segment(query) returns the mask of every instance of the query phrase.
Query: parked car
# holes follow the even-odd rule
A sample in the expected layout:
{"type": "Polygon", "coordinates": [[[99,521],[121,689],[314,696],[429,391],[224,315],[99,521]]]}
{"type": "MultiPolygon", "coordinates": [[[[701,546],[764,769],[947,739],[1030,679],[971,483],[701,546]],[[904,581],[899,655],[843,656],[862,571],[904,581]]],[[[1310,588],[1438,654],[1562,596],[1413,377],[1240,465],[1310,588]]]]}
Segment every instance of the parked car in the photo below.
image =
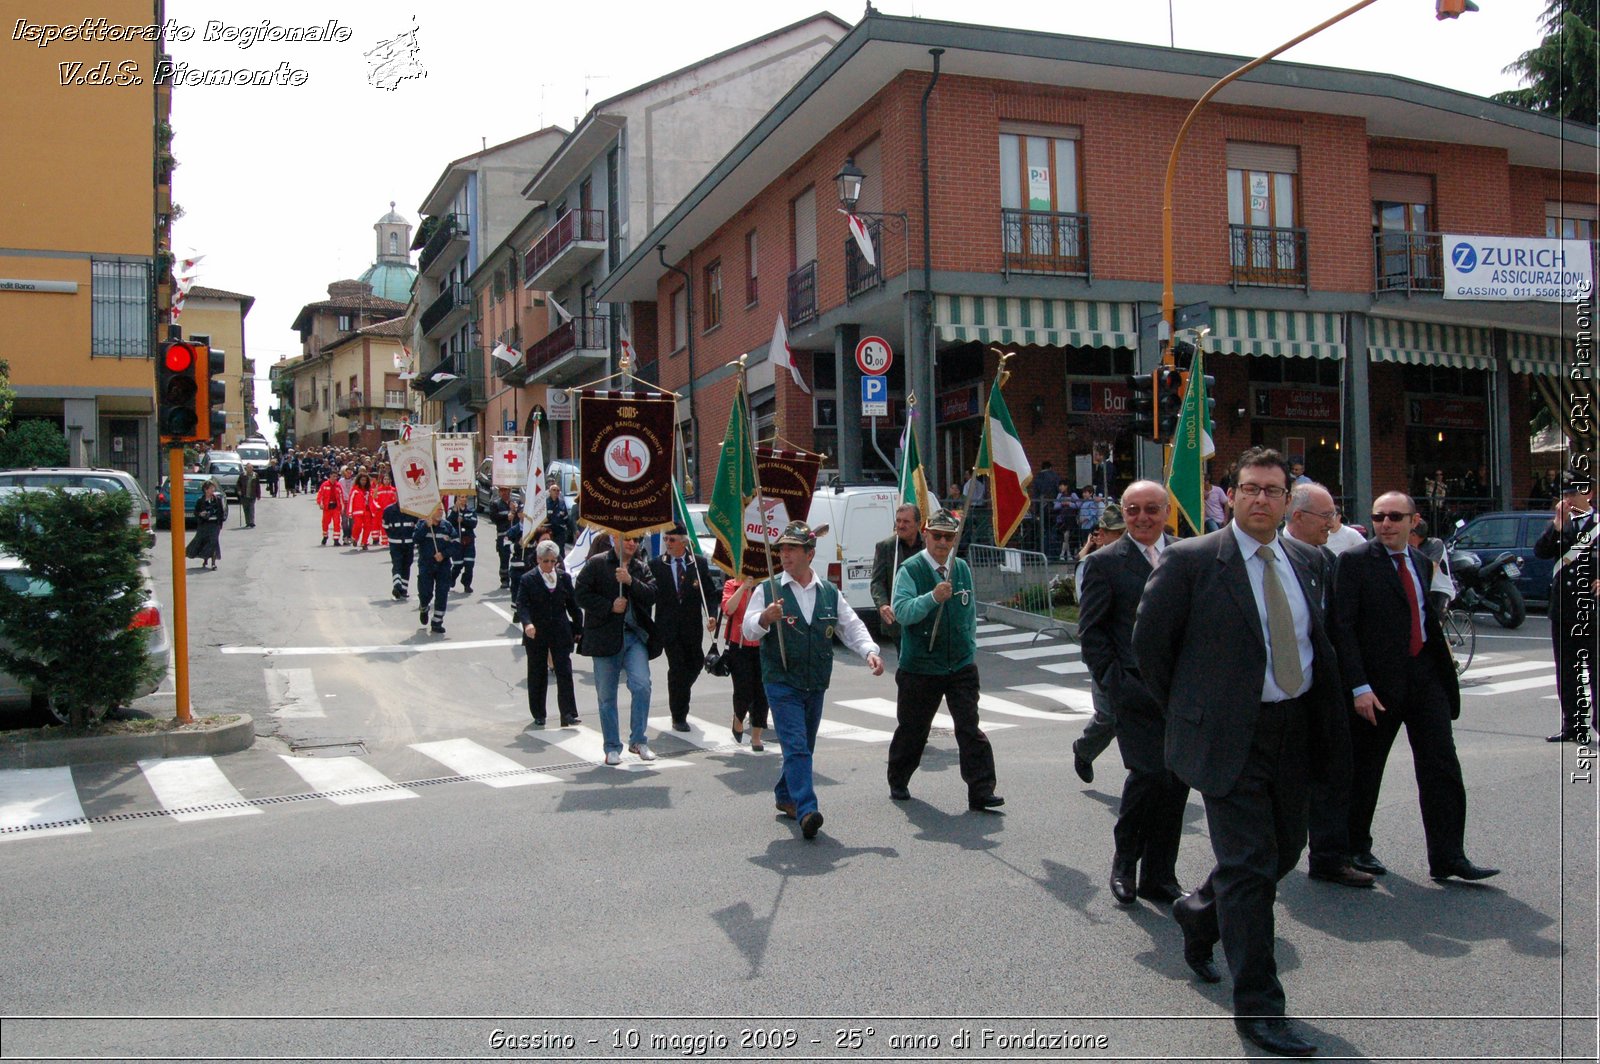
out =
{"type": "Polygon", "coordinates": [[[201,461],[200,472],[217,481],[220,489],[225,497],[238,498],[237,482],[243,470],[243,461],[237,452],[225,451],[211,451],[201,461]]]}
{"type": "Polygon", "coordinates": [[[153,507],[137,479],[125,471],[113,469],[61,467],[33,467],[0,471],[0,488],[45,489],[56,487],[83,488],[105,492],[123,491],[130,495],[133,500],[129,522],[149,534],[152,528],[153,507]]]}
{"type": "MultiPolygon", "coordinates": [[[[171,645],[163,620],[160,601],[156,595],[154,583],[147,570],[145,578],[145,600],[129,627],[147,631],[146,656],[159,666],[159,671],[137,690],[134,697],[142,697],[156,691],[167,674],[171,645]]],[[[12,589],[29,595],[42,596],[50,593],[51,587],[47,581],[26,569],[21,560],[0,552],[0,580],[12,589]]],[[[68,723],[69,715],[65,709],[35,698],[32,691],[16,677],[0,669],[0,706],[10,707],[25,706],[38,702],[46,707],[57,722],[68,723]]]]}
{"type": "Polygon", "coordinates": [[[1554,560],[1535,558],[1533,547],[1554,515],[1549,511],[1506,511],[1479,515],[1463,525],[1448,538],[1447,545],[1452,550],[1468,550],[1478,554],[1485,567],[1506,553],[1522,558],[1521,571],[1515,582],[1524,600],[1530,603],[1547,603],[1554,560]]]}
{"type": "MultiPolygon", "coordinates": [[[[202,473],[185,473],[184,478],[184,495],[182,506],[185,516],[193,514],[194,505],[203,493],[203,485],[212,479],[210,475],[202,473]]],[[[171,493],[170,478],[164,476],[157,490],[155,509],[156,517],[156,528],[169,528],[171,521],[171,493]]]]}
{"type": "MultiPolygon", "coordinates": [[[[552,476],[558,480],[563,496],[570,510],[575,504],[580,480],[578,467],[570,463],[558,460],[550,463],[547,468],[547,479],[552,476]]],[[[485,512],[497,491],[492,482],[493,459],[485,458],[480,463],[475,473],[475,484],[478,509],[485,512]]],[[[514,488],[511,495],[520,501],[524,497],[521,488],[514,488]]]]}

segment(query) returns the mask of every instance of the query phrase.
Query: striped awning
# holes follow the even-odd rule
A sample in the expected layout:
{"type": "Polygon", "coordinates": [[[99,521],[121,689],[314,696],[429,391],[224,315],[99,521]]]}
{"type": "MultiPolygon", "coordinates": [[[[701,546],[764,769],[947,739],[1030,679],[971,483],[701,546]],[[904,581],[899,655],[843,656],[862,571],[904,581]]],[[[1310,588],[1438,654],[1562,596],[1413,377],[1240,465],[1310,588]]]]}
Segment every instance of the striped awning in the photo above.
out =
{"type": "Polygon", "coordinates": [[[938,295],[935,302],[935,321],[942,340],[1026,346],[1138,348],[1138,324],[1136,308],[1133,303],[938,295]]]}
{"type": "Polygon", "coordinates": [[[1573,352],[1572,342],[1559,337],[1521,333],[1508,333],[1508,351],[1510,370],[1516,373],[1559,376],[1563,375],[1568,358],[1573,352]]]}
{"type": "Polygon", "coordinates": [[[1495,365],[1488,331],[1480,329],[1443,324],[1379,318],[1369,318],[1368,354],[1372,361],[1473,369],[1493,369],[1495,365]]]}
{"type": "Polygon", "coordinates": [[[1333,313],[1282,311],[1219,307],[1212,311],[1212,331],[1207,343],[1208,350],[1229,354],[1338,359],[1344,357],[1345,348],[1342,316],[1333,313]]]}

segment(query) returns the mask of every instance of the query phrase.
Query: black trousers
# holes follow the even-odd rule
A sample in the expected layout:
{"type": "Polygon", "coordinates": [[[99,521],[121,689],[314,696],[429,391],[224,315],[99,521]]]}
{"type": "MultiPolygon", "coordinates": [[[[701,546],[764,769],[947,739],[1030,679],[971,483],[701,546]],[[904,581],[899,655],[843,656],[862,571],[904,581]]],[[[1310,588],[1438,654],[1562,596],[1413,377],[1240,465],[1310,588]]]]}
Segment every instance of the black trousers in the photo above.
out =
{"type": "Polygon", "coordinates": [[[1112,743],[1116,735],[1116,716],[1109,699],[1099,687],[1091,682],[1091,690],[1094,715],[1081,736],[1074,745],[1075,753],[1092,763],[1112,743]]]}
{"type": "Polygon", "coordinates": [[[498,560],[498,571],[501,587],[507,586],[509,582],[509,566],[511,547],[504,534],[497,534],[495,544],[498,560]]]}
{"type": "Polygon", "coordinates": [[[389,549],[391,560],[392,582],[393,589],[406,592],[409,587],[414,551],[414,543],[397,543],[391,539],[389,549]]]}
{"type": "Polygon", "coordinates": [[[1412,750],[1430,867],[1437,867],[1464,856],[1466,797],[1461,769],[1454,746],[1448,698],[1430,662],[1420,655],[1406,661],[1409,697],[1405,705],[1388,704],[1374,726],[1358,718],[1352,724],[1352,778],[1349,837],[1355,852],[1372,851],[1371,829],[1388,754],[1402,723],[1412,750]]]}
{"type": "Polygon", "coordinates": [[[1115,860],[1121,864],[1138,863],[1138,880],[1141,885],[1176,882],[1175,868],[1189,788],[1166,768],[1164,754],[1164,719],[1155,713],[1118,707],[1116,711],[1116,739],[1127,773],[1114,830],[1115,860]]]}
{"type": "Polygon", "coordinates": [[[454,562],[452,572],[448,579],[452,586],[458,577],[464,589],[470,591],[473,579],[475,567],[475,554],[470,555],[464,555],[461,559],[454,562]]]}
{"type": "Polygon", "coordinates": [[[747,717],[751,727],[765,730],[768,726],[769,707],[765,687],[762,678],[759,647],[729,643],[726,647],[725,656],[728,661],[733,688],[733,713],[742,723],[747,717]]]}
{"type": "Polygon", "coordinates": [[[546,718],[549,673],[553,662],[556,680],[558,708],[561,722],[565,724],[578,720],[571,656],[573,642],[569,639],[550,644],[523,639],[527,660],[528,701],[532,720],[543,723],[546,718]]]}
{"type": "Polygon", "coordinates": [[[698,639],[693,642],[677,641],[667,643],[663,649],[668,665],[668,691],[670,712],[674,722],[685,722],[689,712],[691,688],[702,673],[704,664],[704,652],[698,639]]]}
{"type": "Polygon", "coordinates": [[[443,563],[420,564],[418,568],[418,582],[419,600],[425,610],[431,600],[432,606],[431,624],[441,624],[446,610],[449,592],[452,580],[449,562],[443,563]]]}
{"type": "Polygon", "coordinates": [[[1596,673],[1600,663],[1596,658],[1593,630],[1586,625],[1583,635],[1570,635],[1570,629],[1577,621],[1577,607],[1561,603],[1552,621],[1553,650],[1557,669],[1557,683],[1561,716],[1561,732],[1567,735],[1578,735],[1580,716],[1584,725],[1581,741],[1588,742],[1594,728],[1594,701],[1596,673]]]}
{"type": "Polygon", "coordinates": [[[1311,870],[1333,872],[1344,866],[1357,851],[1353,848],[1350,833],[1351,794],[1353,783],[1352,727],[1369,727],[1351,712],[1336,725],[1333,748],[1324,752],[1325,775],[1311,779],[1309,813],[1309,866],[1311,870]]]}
{"type": "Polygon", "coordinates": [[[1297,865],[1307,832],[1308,726],[1303,698],[1263,705],[1243,771],[1232,790],[1224,795],[1203,797],[1216,865],[1196,892],[1176,902],[1195,916],[1198,933],[1213,942],[1220,939],[1233,982],[1234,1014],[1241,1016],[1284,1016],[1286,999],[1276,969],[1274,907],[1277,882],[1297,865]]]}
{"type": "Polygon", "coordinates": [[[950,675],[934,675],[912,673],[900,668],[896,674],[898,693],[897,724],[888,753],[888,781],[891,786],[906,786],[919,765],[927,742],[933,718],[943,699],[954,723],[962,779],[967,783],[969,800],[991,796],[996,787],[996,771],[991,743],[979,726],[978,710],[979,674],[976,665],[969,665],[950,675]]]}

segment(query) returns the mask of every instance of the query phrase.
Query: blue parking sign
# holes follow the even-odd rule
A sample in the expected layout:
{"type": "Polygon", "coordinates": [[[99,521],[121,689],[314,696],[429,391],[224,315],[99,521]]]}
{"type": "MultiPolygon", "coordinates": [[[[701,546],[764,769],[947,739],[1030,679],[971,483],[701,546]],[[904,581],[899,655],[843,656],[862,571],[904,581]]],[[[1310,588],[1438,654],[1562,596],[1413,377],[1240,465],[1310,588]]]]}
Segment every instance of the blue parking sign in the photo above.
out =
{"type": "Polygon", "coordinates": [[[881,375],[865,376],[860,377],[862,397],[862,417],[888,417],[888,382],[886,377],[881,375]]]}

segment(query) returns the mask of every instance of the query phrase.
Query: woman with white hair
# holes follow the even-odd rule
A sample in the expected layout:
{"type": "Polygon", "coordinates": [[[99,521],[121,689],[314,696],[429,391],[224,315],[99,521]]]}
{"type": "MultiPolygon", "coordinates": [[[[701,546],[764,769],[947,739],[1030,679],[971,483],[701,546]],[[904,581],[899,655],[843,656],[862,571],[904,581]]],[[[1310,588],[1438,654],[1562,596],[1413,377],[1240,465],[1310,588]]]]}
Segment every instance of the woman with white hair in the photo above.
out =
{"type": "Polygon", "coordinates": [[[537,568],[526,573],[515,586],[516,620],[522,630],[526,654],[529,709],[536,727],[545,726],[549,674],[552,664],[556,675],[558,707],[562,726],[576,725],[579,721],[576,703],[571,657],[577,635],[582,630],[582,616],[576,603],[572,580],[561,565],[561,550],[552,540],[538,542],[536,550],[537,568]]]}

